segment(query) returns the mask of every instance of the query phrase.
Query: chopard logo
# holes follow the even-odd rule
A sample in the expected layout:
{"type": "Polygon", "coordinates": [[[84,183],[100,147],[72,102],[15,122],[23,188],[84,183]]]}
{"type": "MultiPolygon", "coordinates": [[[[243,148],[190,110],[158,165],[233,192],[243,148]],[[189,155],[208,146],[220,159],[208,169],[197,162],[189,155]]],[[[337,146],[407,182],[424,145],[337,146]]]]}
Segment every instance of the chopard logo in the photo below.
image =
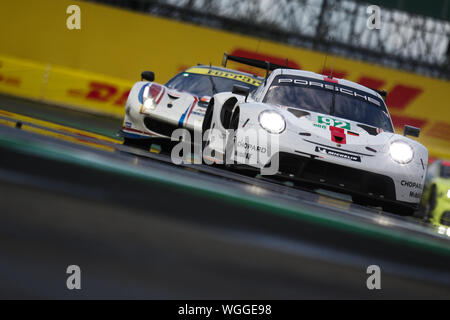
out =
{"type": "Polygon", "coordinates": [[[403,180],[402,179],[401,184],[402,186],[406,186],[410,188],[421,189],[422,189],[422,185],[420,183],[407,181],[403,180]]]}

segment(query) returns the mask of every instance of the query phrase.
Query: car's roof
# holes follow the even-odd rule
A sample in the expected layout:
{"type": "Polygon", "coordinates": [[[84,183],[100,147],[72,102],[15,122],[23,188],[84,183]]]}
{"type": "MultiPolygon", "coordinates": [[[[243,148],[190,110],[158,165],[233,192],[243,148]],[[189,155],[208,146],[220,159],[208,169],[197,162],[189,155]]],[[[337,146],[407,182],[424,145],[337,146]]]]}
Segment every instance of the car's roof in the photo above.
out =
{"type": "MultiPolygon", "coordinates": [[[[327,76],[309,71],[300,70],[294,69],[277,69],[272,72],[272,74],[277,75],[293,75],[305,77],[320,80],[322,81],[329,76],[327,76]]],[[[382,99],[381,95],[379,93],[372,89],[354,82],[345,79],[337,78],[332,77],[333,81],[337,81],[338,84],[368,93],[382,99]]]]}
{"type": "MultiPolygon", "coordinates": [[[[201,68],[209,69],[227,72],[231,72],[237,74],[248,76],[252,77],[259,80],[263,80],[265,79],[257,75],[233,69],[220,67],[216,66],[204,65],[200,64],[192,67],[201,68]]],[[[190,69],[189,67],[187,70],[190,69]]]]}

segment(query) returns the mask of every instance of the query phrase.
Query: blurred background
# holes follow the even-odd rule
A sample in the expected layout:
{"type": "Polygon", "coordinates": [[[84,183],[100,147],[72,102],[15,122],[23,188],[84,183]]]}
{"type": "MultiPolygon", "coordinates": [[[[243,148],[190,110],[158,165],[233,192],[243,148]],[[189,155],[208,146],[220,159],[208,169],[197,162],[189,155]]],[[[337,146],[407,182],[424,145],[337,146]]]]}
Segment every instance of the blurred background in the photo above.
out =
{"type": "MultiPolygon", "coordinates": [[[[406,123],[423,129],[420,141],[428,147],[431,157],[450,158],[450,112],[448,107],[450,67],[449,30],[450,5],[448,0],[438,0],[429,2],[393,0],[367,2],[362,1],[312,0],[209,0],[101,0],[91,1],[17,0],[0,3],[0,92],[121,118],[128,91],[143,69],[156,72],[156,80],[163,83],[180,70],[198,63],[219,65],[224,52],[244,56],[263,59],[283,64],[288,60],[289,66],[349,79],[376,89],[383,89],[389,92],[387,101],[396,129],[401,130],[406,123]],[[68,30],[65,24],[67,18],[66,7],[75,3],[81,8],[81,30],[68,30]],[[381,29],[370,30],[367,26],[368,15],[367,8],[371,3],[381,7],[381,29]]],[[[259,70],[247,70],[257,74],[259,70]]]]}

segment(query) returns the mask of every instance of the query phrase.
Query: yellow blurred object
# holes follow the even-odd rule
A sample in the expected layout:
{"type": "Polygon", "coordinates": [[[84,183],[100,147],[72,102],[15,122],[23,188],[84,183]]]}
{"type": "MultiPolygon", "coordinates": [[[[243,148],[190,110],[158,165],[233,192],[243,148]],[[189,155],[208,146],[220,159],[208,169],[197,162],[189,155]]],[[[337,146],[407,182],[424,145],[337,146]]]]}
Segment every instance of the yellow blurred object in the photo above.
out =
{"type": "Polygon", "coordinates": [[[73,69],[46,64],[34,63],[20,59],[2,56],[0,54],[0,80],[0,92],[72,108],[93,113],[103,114],[121,118],[124,114],[124,106],[130,90],[134,82],[73,69]]]}

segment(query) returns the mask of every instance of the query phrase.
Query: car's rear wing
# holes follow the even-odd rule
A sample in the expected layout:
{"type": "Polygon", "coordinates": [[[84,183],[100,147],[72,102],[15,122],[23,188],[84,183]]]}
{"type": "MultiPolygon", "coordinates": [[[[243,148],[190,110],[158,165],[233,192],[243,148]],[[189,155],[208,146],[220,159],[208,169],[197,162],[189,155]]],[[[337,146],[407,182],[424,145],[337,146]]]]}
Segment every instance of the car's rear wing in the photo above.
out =
{"type": "Polygon", "coordinates": [[[288,62],[288,60],[286,60],[286,65],[281,65],[272,63],[268,61],[266,61],[254,59],[230,55],[226,53],[224,53],[222,64],[223,67],[226,67],[228,61],[232,61],[236,62],[250,66],[259,68],[267,70],[266,71],[265,81],[268,77],[270,72],[276,69],[282,68],[287,69],[289,69],[288,62]]]}
{"type": "MultiPolygon", "coordinates": [[[[276,69],[282,68],[283,69],[293,69],[288,66],[288,61],[286,58],[286,65],[281,65],[262,60],[253,59],[249,58],[230,55],[228,53],[224,53],[222,61],[222,67],[226,67],[228,61],[232,61],[236,62],[250,66],[260,68],[266,70],[265,81],[266,81],[268,77],[270,72],[276,69]]],[[[387,97],[387,93],[385,90],[381,90],[371,89],[378,93],[385,101],[387,97]]]]}

